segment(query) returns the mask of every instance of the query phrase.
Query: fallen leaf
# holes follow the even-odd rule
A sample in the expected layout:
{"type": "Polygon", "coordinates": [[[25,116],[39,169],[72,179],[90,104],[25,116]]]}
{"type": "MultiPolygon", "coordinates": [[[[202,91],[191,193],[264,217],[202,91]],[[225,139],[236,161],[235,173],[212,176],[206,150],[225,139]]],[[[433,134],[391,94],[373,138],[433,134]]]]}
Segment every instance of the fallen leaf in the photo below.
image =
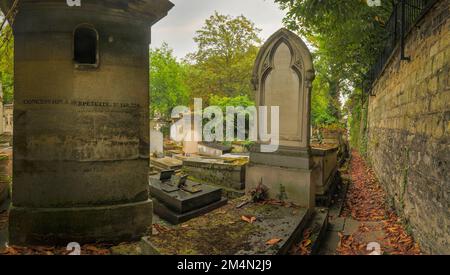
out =
{"type": "Polygon", "coordinates": [[[306,248],[307,247],[312,244],[312,242],[309,238],[308,240],[304,240],[302,243],[302,246],[306,248]]]}
{"type": "Polygon", "coordinates": [[[251,224],[255,222],[256,221],[256,217],[246,216],[242,216],[241,219],[246,222],[251,224]]]}
{"type": "Polygon", "coordinates": [[[267,240],[266,245],[268,245],[272,246],[277,244],[283,240],[281,239],[272,239],[268,241],[267,240]]]}

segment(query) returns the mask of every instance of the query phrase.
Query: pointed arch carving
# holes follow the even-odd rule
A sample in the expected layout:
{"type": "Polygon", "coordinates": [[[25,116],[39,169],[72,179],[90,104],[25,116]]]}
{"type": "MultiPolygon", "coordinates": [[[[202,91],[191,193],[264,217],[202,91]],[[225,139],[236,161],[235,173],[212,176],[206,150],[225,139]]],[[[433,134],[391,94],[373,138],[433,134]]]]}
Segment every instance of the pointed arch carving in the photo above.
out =
{"type": "Polygon", "coordinates": [[[310,102],[312,83],[315,77],[313,62],[310,52],[306,45],[300,37],[286,29],[281,29],[268,39],[261,49],[256,60],[253,73],[253,82],[257,106],[280,106],[280,144],[283,146],[294,147],[309,148],[310,132],[310,102]]]}

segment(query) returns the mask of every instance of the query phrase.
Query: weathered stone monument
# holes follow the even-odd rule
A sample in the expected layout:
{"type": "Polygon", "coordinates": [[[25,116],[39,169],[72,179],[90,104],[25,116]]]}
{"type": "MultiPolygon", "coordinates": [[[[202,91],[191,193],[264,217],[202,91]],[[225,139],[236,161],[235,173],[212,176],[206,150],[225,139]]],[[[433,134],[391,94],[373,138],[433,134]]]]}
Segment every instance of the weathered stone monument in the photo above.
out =
{"type": "Polygon", "coordinates": [[[263,153],[260,148],[262,141],[251,149],[250,158],[246,176],[246,192],[254,190],[260,183],[268,188],[268,194],[270,198],[292,202],[300,206],[309,208],[314,207],[315,193],[312,181],[312,173],[313,165],[310,146],[310,106],[312,82],[315,76],[311,54],[303,41],[295,34],[285,29],[281,29],[268,39],[261,49],[255,62],[253,83],[255,89],[257,106],[279,106],[280,114],[279,130],[280,134],[280,145],[276,153],[263,153]]]}
{"type": "MultiPolygon", "coordinates": [[[[12,244],[70,242],[120,241],[140,238],[152,224],[152,202],[149,198],[148,174],[149,168],[149,59],[150,27],[166,15],[173,5],[169,0],[98,0],[82,1],[81,7],[69,7],[65,1],[47,0],[21,0],[13,28],[15,39],[15,73],[13,205],[10,214],[10,240],[12,244]]],[[[14,0],[0,0],[1,9],[6,15],[14,0]]]]}

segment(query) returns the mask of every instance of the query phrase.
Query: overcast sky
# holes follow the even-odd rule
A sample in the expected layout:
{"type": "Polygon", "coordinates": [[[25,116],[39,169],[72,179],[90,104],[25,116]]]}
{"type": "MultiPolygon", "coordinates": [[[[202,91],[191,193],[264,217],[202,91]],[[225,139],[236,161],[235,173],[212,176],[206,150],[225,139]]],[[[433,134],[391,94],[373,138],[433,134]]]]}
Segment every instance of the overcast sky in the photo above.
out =
{"type": "Polygon", "coordinates": [[[258,28],[262,30],[260,37],[265,39],[282,27],[282,20],[285,14],[284,12],[280,10],[273,0],[170,0],[176,5],[169,13],[169,15],[152,27],[152,47],[159,47],[163,42],[167,42],[174,51],[175,55],[181,58],[187,54],[195,50],[195,44],[193,40],[196,30],[200,29],[203,25],[204,21],[216,11],[222,14],[234,16],[243,15],[255,23],[258,28]]]}

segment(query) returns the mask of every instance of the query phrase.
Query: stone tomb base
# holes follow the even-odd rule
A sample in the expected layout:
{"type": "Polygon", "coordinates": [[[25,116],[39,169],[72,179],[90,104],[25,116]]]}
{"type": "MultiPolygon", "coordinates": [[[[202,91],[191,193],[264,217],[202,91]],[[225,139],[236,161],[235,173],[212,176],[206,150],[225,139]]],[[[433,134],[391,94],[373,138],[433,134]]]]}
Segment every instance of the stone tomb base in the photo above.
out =
{"type": "Polygon", "coordinates": [[[142,202],[119,205],[98,207],[72,208],[33,208],[11,207],[10,212],[9,228],[10,234],[10,243],[17,245],[40,244],[44,243],[49,244],[67,244],[71,242],[87,243],[104,242],[120,242],[124,240],[138,240],[148,231],[148,225],[152,223],[153,202],[149,200],[142,202]]]}
{"type": "Polygon", "coordinates": [[[312,157],[315,165],[314,174],[313,178],[316,190],[316,196],[322,196],[328,194],[335,180],[335,176],[337,172],[338,166],[337,156],[338,152],[338,147],[334,146],[328,147],[324,145],[320,147],[318,146],[312,148],[312,157]]]}
{"type": "Polygon", "coordinates": [[[256,153],[252,152],[250,156],[250,162],[247,167],[246,180],[246,194],[248,194],[257,187],[260,183],[268,189],[268,193],[269,199],[273,199],[293,203],[301,207],[310,208],[315,207],[315,185],[313,180],[314,172],[311,167],[312,167],[311,159],[306,152],[294,153],[300,155],[294,155],[289,152],[284,152],[273,154],[256,153]]]}
{"type": "Polygon", "coordinates": [[[245,189],[245,168],[247,163],[247,159],[241,158],[234,160],[203,158],[188,158],[183,161],[183,171],[193,177],[211,184],[222,186],[225,188],[229,188],[237,190],[241,190],[245,189]]]}
{"type": "MultiPolygon", "coordinates": [[[[222,190],[219,188],[206,185],[201,185],[201,191],[197,193],[191,193],[181,190],[170,192],[163,191],[163,185],[158,177],[150,177],[150,193],[154,201],[154,213],[163,219],[173,224],[179,224],[214,210],[227,204],[227,199],[222,198],[222,190]]],[[[188,180],[187,184],[192,184],[194,183],[188,180]]]]}

